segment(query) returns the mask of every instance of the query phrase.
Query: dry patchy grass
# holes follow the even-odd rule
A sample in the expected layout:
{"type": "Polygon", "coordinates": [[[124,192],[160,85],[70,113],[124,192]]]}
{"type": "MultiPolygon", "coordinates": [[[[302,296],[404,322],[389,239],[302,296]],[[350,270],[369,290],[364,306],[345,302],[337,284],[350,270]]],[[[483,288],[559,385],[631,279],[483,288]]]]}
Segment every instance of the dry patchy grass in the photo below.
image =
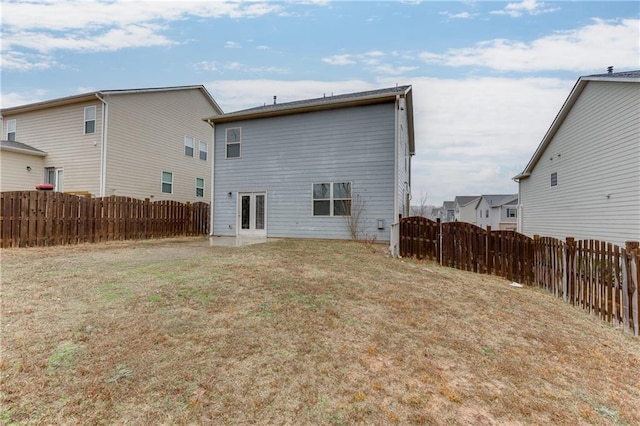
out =
{"type": "Polygon", "coordinates": [[[640,424],[640,340],[621,332],[537,289],[511,287],[502,279],[443,268],[432,263],[390,259],[384,246],[344,242],[286,240],[238,248],[209,247],[206,239],[195,238],[2,251],[2,297],[1,422],[8,424],[567,424],[640,424]]]}

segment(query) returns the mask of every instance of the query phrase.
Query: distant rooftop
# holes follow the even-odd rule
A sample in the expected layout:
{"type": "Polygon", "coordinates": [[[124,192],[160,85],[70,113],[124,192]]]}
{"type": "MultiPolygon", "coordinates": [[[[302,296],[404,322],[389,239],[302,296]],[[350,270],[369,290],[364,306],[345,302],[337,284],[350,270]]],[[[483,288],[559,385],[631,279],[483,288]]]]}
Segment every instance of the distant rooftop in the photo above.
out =
{"type": "Polygon", "coordinates": [[[640,70],[631,70],[633,71],[613,72],[614,71],[601,74],[596,74],[585,76],[583,77],[600,77],[623,78],[640,78],[640,70]]]}

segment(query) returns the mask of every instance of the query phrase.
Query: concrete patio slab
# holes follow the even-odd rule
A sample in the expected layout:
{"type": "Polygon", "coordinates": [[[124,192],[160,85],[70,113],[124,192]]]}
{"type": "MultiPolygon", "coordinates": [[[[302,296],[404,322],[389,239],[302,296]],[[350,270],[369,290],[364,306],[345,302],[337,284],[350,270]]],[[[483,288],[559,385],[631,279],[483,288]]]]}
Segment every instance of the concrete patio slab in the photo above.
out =
{"type": "Polygon", "coordinates": [[[234,237],[224,236],[214,236],[210,237],[209,244],[211,246],[238,247],[253,244],[265,243],[269,241],[274,241],[277,239],[262,237],[238,236],[234,237]]]}

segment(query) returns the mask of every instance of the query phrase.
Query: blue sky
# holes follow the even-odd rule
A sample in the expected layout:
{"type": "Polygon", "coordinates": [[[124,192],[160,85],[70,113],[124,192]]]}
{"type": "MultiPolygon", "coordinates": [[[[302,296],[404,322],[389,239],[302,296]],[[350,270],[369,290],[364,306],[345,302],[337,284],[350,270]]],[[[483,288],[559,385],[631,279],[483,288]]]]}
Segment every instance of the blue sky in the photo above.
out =
{"type": "Polygon", "coordinates": [[[605,72],[608,65],[619,71],[640,69],[640,5],[634,1],[487,2],[483,1],[444,2],[420,1],[294,1],[212,1],[4,1],[2,5],[1,108],[97,90],[204,84],[225,112],[271,103],[275,94],[281,102],[409,84],[413,85],[416,152],[413,163],[413,202],[437,205],[458,195],[517,193],[517,185],[510,179],[524,168],[579,76],[605,72]]]}

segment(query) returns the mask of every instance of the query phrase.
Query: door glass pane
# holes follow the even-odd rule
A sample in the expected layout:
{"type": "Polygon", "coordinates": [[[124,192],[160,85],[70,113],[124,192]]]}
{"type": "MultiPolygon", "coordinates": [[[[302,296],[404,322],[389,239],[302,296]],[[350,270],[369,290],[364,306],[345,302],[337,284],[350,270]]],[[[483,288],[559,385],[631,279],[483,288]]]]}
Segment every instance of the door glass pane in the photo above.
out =
{"type": "Polygon", "coordinates": [[[250,229],[250,195],[245,195],[241,197],[241,229],[250,229]]]}
{"type": "Polygon", "coordinates": [[[256,195],[255,198],[256,220],[256,228],[261,230],[265,229],[265,195],[256,195]]]}
{"type": "Polygon", "coordinates": [[[63,192],[64,190],[63,177],[63,171],[64,170],[60,169],[56,171],[57,173],[55,188],[55,190],[59,192],[63,192]]]}

